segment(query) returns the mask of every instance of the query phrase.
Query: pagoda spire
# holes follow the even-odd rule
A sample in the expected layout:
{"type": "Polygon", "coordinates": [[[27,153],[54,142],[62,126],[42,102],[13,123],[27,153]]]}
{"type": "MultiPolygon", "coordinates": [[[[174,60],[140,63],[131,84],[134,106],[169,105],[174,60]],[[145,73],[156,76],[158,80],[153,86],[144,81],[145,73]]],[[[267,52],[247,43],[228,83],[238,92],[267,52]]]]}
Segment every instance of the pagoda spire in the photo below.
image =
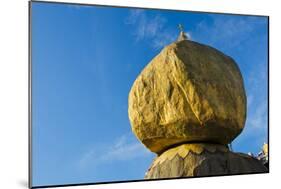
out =
{"type": "Polygon", "coordinates": [[[179,37],[178,37],[177,41],[188,40],[188,38],[185,33],[184,30],[184,26],[182,24],[178,24],[178,28],[180,31],[179,37]]]}

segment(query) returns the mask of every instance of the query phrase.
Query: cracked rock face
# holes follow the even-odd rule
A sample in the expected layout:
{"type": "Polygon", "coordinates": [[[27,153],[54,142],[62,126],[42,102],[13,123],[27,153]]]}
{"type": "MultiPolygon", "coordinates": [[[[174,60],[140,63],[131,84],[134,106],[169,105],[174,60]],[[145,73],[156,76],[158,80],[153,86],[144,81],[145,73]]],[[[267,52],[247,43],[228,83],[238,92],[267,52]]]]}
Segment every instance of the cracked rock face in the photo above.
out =
{"type": "Polygon", "coordinates": [[[246,97],[242,77],[238,67],[234,60],[215,49],[192,41],[184,40],[172,44],[166,47],[148,64],[137,78],[132,87],[129,96],[129,105],[128,112],[133,132],[144,145],[153,152],[160,154],[167,149],[176,145],[189,142],[204,142],[224,144],[230,143],[242,130],[244,126],[246,115],[246,97]]]}

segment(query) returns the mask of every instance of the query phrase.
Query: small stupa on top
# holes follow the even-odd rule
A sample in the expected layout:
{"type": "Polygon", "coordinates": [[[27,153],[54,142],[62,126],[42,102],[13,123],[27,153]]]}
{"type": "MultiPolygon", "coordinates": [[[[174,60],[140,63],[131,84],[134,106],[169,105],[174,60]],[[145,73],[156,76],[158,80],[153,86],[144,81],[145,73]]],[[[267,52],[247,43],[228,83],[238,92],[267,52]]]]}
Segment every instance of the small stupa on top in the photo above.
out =
{"type": "Polygon", "coordinates": [[[181,24],[179,24],[178,27],[180,31],[179,37],[178,37],[177,41],[188,40],[188,38],[185,32],[184,31],[184,26],[181,24]]]}

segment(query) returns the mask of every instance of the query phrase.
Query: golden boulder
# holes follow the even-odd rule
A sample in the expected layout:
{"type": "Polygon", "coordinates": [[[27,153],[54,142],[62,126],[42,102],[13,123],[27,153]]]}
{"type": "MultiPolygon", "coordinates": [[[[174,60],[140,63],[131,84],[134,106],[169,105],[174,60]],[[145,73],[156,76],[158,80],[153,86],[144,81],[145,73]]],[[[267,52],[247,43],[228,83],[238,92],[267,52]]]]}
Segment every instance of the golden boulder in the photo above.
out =
{"type": "Polygon", "coordinates": [[[217,50],[211,47],[187,40],[180,40],[166,47],[147,65],[134,82],[129,95],[129,103],[128,112],[133,132],[144,145],[153,152],[159,154],[172,147],[185,143],[212,143],[225,145],[229,143],[240,134],[244,126],[246,115],[246,96],[242,76],[237,65],[233,59],[217,50]]]}

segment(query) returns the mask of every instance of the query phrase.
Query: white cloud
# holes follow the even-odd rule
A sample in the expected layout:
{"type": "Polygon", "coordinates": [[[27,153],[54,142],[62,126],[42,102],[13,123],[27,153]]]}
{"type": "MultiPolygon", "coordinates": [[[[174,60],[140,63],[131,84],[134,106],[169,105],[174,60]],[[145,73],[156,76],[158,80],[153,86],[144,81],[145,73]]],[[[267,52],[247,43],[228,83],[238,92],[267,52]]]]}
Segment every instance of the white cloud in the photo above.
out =
{"type": "Polygon", "coordinates": [[[114,162],[132,160],[130,159],[142,158],[146,156],[153,154],[147,150],[139,141],[134,141],[132,137],[129,135],[123,135],[116,139],[115,142],[100,149],[94,147],[84,153],[79,161],[79,166],[80,168],[89,167],[87,166],[93,167],[102,165],[114,162]]]}
{"type": "Polygon", "coordinates": [[[166,21],[163,17],[161,17],[158,15],[154,17],[151,17],[147,16],[143,10],[137,10],[139,9],[131,11],[129,16],[125,22],[125,23],[133,26],[131,27],[135,29],[134,30],[133,35],[135,35],[137,41],[142,40],[148,38],[152,38],[157,37],[157,34],[162,30],[164,25],[166,21]]]}
{"type": "Polygon", "coordinates": [[[267,82],[267,69],[266,64],[262,62],[262,59],[260,62],[256,62],[256,65],[254,66],[249,74],[247,74],[246,82],[247,90],[247,117],[246,124],[244,132],[250,135],[254,134],[259,136],[264,135],[264,137],[267,133],[268,125],[268,105],[267,82]]]}
{"type": "Polygon", "coordinates": [[[135,24],[139,18],[140,17],[142,17],[144,10],[140,9],[133,9],[135,10],[131,10],[129,16],[126,18],[125,23],[126,24],[135,24]]]}
{"type": "Polygon", "coordinates": [[[266,101],[262,103],[257,105],[248,116],[247,122],[247,126],[248,126],[250,130],[255,129],[256,133],[258,128],[262,130],[267,129],[267,105],[266,101]]]}
{"type": "MultiPolygon", "coordinates": [[[[131,25],[133,29],[132,33],[135,37],[137,42],[144,40],[151,40],[151,47],[158,49],[162,48],[172,42],[175,41],[178,36],[177,29],[176,31],[177,26],[175,26],[175,29],[169,29],[167,25],[167,21],[163,16],[159,15],[154,16],[150,16],[146,14],[144,10],[137,9],[132,11],[131,10],[130,14],[125,21],[125,24],[131,25]]],[[[187,35],[190,39],[191,37],[190,33],[186,32],[187,35]]]]}
{"type": "Polygon", "coordinates": [[[204,43],[212,45],[223,46],[227,48],[232,48],[237,47],[243,42],[253,36],[254,29],[264,23],[265,20],[259,19],[255,17],[236,16],[224,15],[216,16],[210,16],[212,22],[205,20],[200,21],[194,31],[195,36],[195,40],[203,40],[204,43]]]}
{"type": "MultiPolygon", "coordinates": [[[[267,106],[268,106],[266,91],[267,91],[267,86],[262,83],[267,82],[261,77],[257,78],[256,76],[256,80],[253,81],[250,88],[249,87],[248,101],[247,105],[248,105],[247,109],[248,109],[247,121],[246,123],[250,130],[254,129],[257,131],[256,129],[262,129],[262,133],[266,128],[267,130],[268,125],[267,124],[268,116],[267,114],[268,110],[267,106]]],[[[266,72],[265,70],[262,72],[266,72]]]]}

